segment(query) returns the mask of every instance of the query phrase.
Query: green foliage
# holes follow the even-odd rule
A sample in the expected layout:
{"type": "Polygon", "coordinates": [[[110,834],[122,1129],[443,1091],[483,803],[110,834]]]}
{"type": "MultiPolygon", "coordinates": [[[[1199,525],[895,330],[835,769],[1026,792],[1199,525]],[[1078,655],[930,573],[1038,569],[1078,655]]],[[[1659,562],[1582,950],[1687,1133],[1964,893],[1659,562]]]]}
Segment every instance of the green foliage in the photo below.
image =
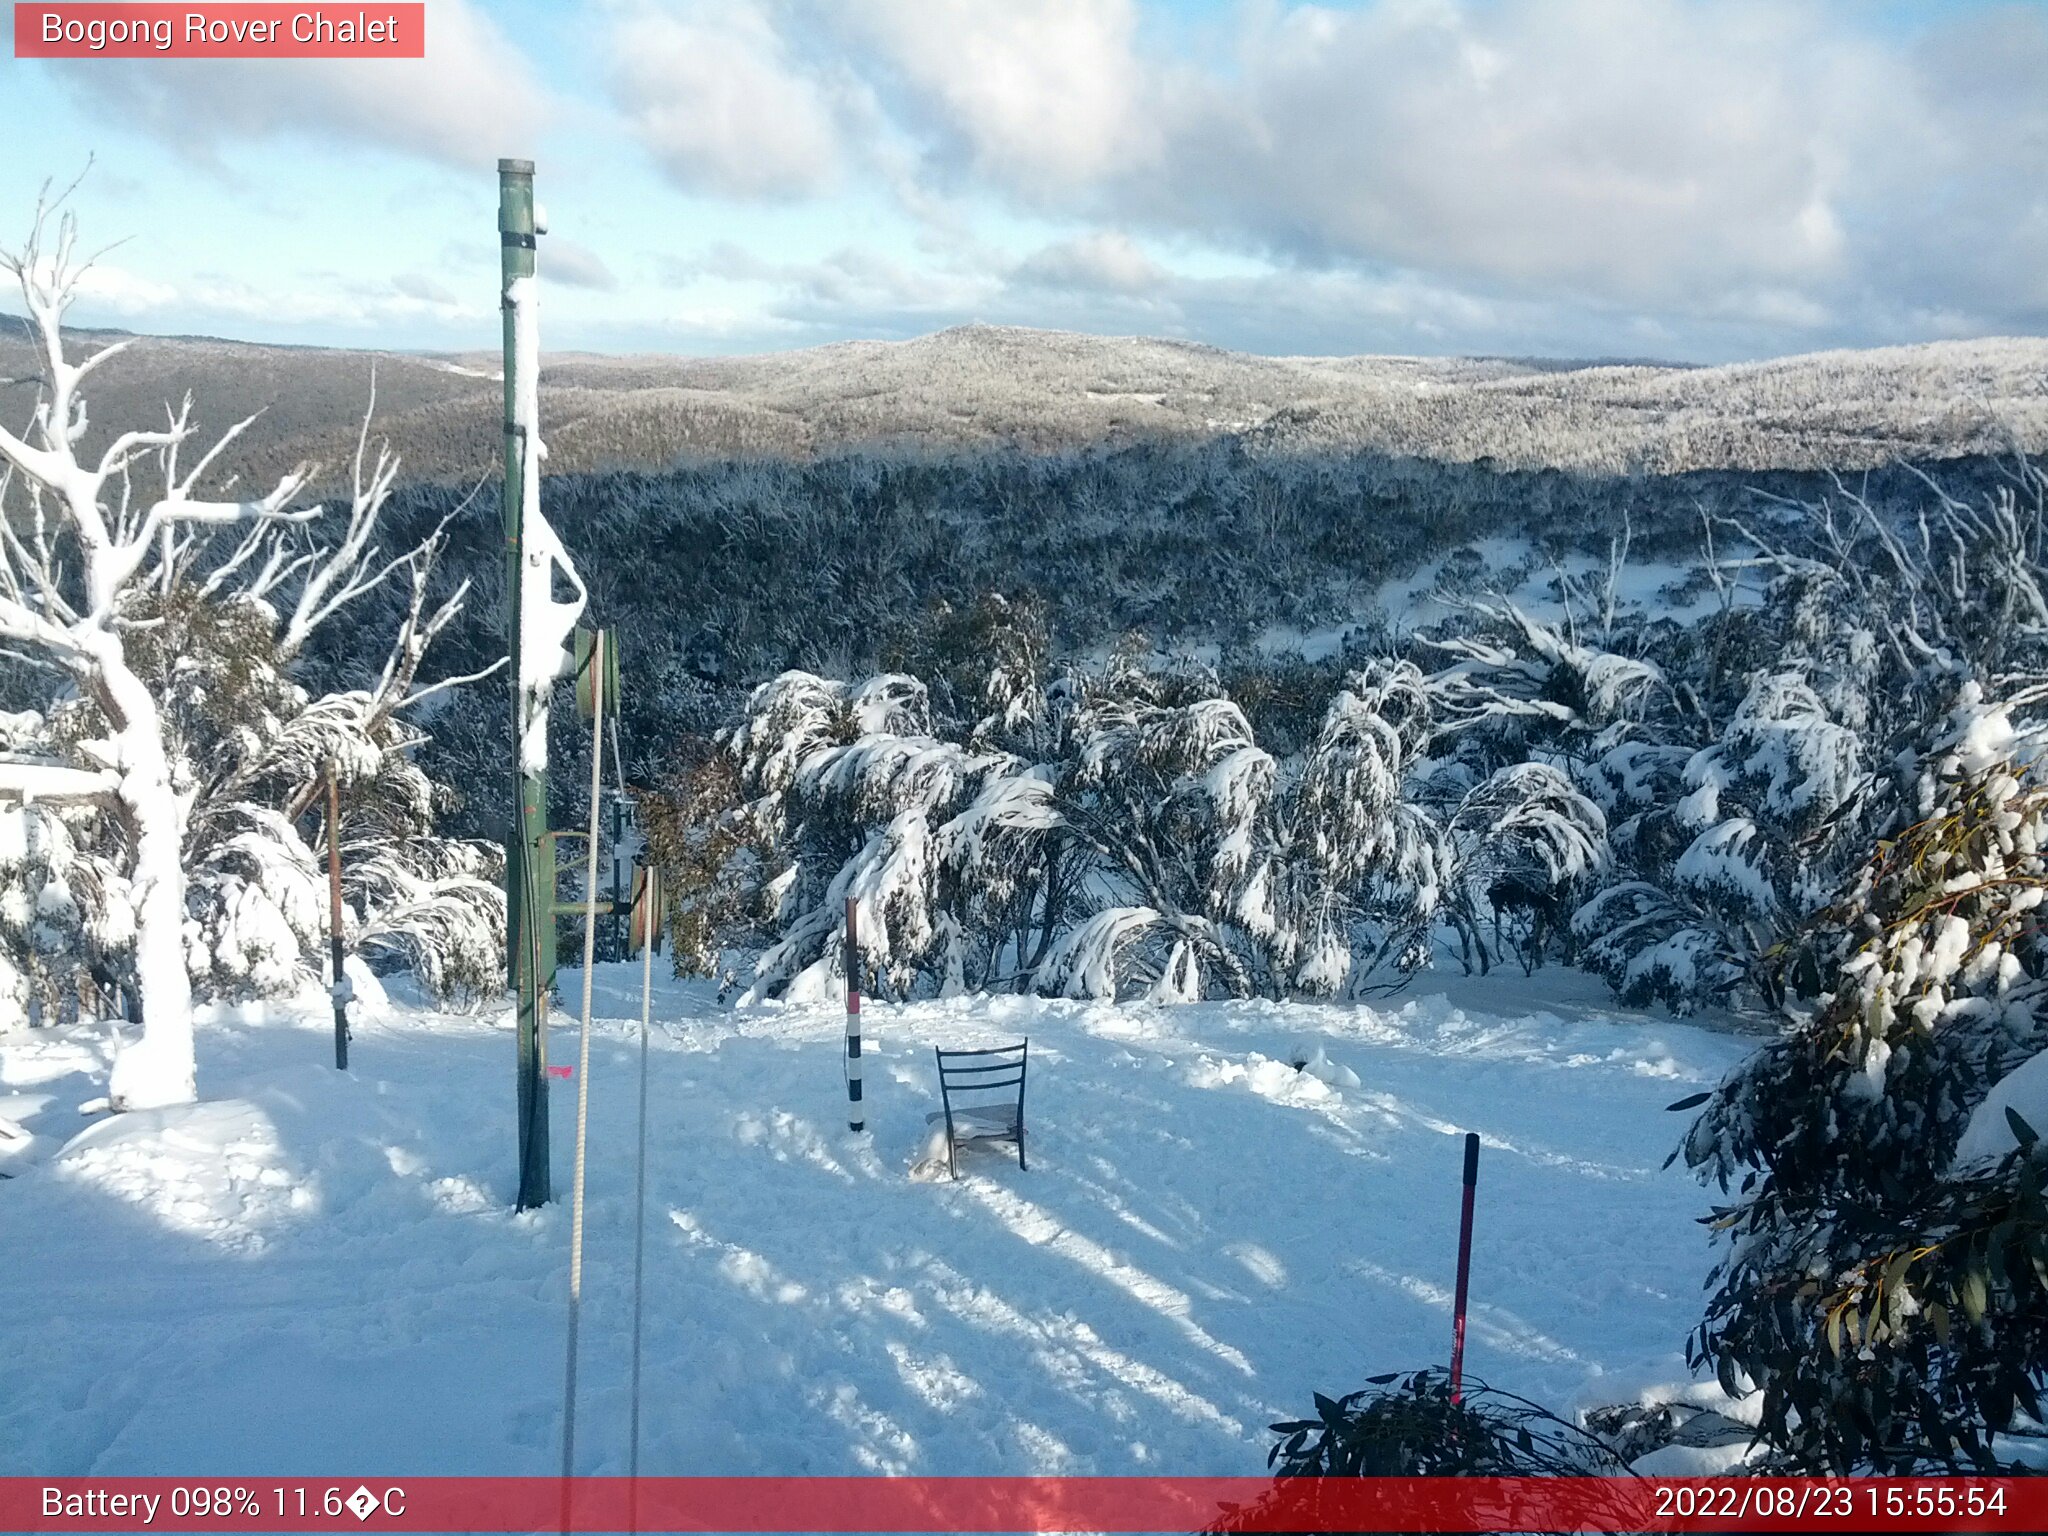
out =
{"type": "MultiPolygon", "coordinates": [[[[1461,1395],[1454,1401],[1448,1371],[1435,1368],[1370,1377],[1366,1388],[1337,1399],[1313,1393],[1315,1417],[1270,1425],[1280,1438],[1267,1459],[1281,1483],[1250,1506],[1230,1509],[1207,1529],[1215,1531],[1270,1530],[1277,1521],[1314,1512],[1315,1496],[1287,1480],[1333,1477],[1627,1477],[1629,1466],[1610,1444],[1528,1400],[1466,1375],[1461,1395]]],[[[1500,1511],[1502,1529],[1523,1529],[1511,1507],[1500,1511]]],[[[1629,1510],[1627,1485],[1617,1484],[1617,1516],[1629,1510]]]]}
{"type": "Polygon", "coordinates": [[[677,744],[659,788],[638,797],[638,818],[652,860],[661,866],[665,892],[663,921],[671,937],[675,973],[715,978],[727,987],[735,980],[731,959],[736,949],[768,925],[773,915],[763,890],[766,848],[746,810],[737,763],[710,738],[692,736],[677,744]]]}
{"type": "Polygon", "coordinates": [[[2047,1044],[2048,950],[2036,918],[2048,888],[2048,797],[2002,712],[1966,696],[1950,738],[1903,799],[1917,818],[1881,843],[1836,900],[1813,921],[1798,952],[1824,980],[1817,1008],[1715,1090],[1681,1148],[1688,1162],[1726,1187],[1739,1177],[1741,1197],[1709,1218],[1730,1245],[1691,1354],[1734,1392],[1751,1382],[1763,1392],[1760,1434],[1787,1467],[1812,1472],[1992,1467],[1992,1435],[2010,1428],[2015,1405],[2038,1417],[2036,1389],[2048,1372],[2048,1216],[2032,1127],[2014,1131],[2022,1146],[1995,1168],[1949,1169],[1967,1123],[1993,1083],[2047,1044]]]}
{"type": "Polygon", "coordinates": [[[1454,1399],[1448,1370],[1433,1368],[1369,1377],[1367,1387],[1338,1399],[1312,1394],[1317,1417],[1270,1425],[1279,1440],[1269,1451],[1268,1463],[1279,1476],[1469,1476],[1608,1475],[1628,1470],[1611,1446],[1533,1402],[1467,1375],[1454,1399]]]}
{"type": "Polygon", "coordinates": [[[1712,1361],[1727,1385],[1745,1374],[1765,1388],[1760,1434],[1788,1469],[1833,1473],[1867,1468],[1896,1473],[2004,1470],[1990,1437],[2013,1429],[2015,1409],[2042,1418],[2038,1389],[2048,1366],[2048,1204],[2042,1199],[2043,1163],[2029,1147],[1988,1170],[1916,1187],[1901,1201],[1846,1203],[1835,1210],[1826,1252],[1848,1264],[1826,1279],[1743,1262],[1731,1266],[1694,1344],[1697,1358],[1712,1361]]]}

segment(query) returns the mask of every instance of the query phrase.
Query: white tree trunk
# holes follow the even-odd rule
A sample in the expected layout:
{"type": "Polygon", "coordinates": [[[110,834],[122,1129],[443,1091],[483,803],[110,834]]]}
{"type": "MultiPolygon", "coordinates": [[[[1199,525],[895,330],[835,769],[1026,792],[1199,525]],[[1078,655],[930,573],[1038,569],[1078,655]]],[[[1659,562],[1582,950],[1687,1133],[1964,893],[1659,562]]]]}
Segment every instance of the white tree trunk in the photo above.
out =
{"type": "Polygon", "coordinates": [[[132,893],[136,922],[135,963],[143,1016],[143,1035],[122,1048],[113,1065],[108,1094],[116,1110],[146,1109],[193,1102],[197,1094],[191,986],[184,952],[186,878],[182,862],[186,802],[173,785],[156,699],[127,665],[117,637],[107,634],[96,648],[102,694],[119,726],[115,739],[120,800],[136,835],[132,893]]]}

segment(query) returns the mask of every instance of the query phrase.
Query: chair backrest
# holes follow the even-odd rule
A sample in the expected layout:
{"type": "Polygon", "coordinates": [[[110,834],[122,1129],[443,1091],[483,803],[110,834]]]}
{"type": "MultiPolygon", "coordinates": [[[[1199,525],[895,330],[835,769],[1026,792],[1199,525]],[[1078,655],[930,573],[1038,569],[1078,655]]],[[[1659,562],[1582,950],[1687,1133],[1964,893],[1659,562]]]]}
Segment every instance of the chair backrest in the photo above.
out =
{"type": "Polygon", "coordinates": [[[978,1050],[935,1050],[943,1096],[949,1100],[957,1093],[1016,1087],[1020,1105],[1028,1063],[1028,1037],[1015,1045],[978,1050]]]}

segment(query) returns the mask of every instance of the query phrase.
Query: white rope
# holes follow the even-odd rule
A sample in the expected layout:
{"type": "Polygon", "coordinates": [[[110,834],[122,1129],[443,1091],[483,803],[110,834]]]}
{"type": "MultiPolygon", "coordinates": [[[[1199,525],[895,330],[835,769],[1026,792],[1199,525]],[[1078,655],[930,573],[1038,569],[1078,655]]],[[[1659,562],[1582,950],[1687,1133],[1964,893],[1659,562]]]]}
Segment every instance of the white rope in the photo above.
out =
{"type": "Polygon", "coordinates": [[[639,1472],[643,1297],[647,1159],[649,1040],[651,1029],[651,966],[655,931],[661,915],[659,866],[650,861],[645,874],[646,923],[641,934],[643,965],[643,993],[641,1023],[638,1140],[636,1168],[636,1203],[631,1351],[629,1475],[629,1530],[637,1531],[637,1480],[639,1472]]]}
{"type": "Polygon", "coordinates": [[[573,1472],[584,1211],[591,1021],[595,939],[595,899],[600,821],[605,655],[604,631],[594,633],[590,657],[593,710],[593,731],[590,798],[590,821],[584,903],[584,941],[579,1062],[577,1071],[578,1107],[573,1180],[570,1285],[565,1378],[565,1401],[562,1455],[565,1518],[568,1482],[573,1472]]]}

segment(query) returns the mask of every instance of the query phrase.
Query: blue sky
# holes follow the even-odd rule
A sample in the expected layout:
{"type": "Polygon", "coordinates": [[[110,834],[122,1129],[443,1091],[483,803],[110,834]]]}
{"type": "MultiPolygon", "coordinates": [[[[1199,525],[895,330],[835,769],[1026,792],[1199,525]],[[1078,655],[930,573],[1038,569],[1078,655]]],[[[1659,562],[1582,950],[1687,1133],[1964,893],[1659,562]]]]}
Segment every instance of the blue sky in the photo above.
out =
{"type": "Polygon", "coordinates": [[[75,319],[140,329],[385,348],[487,349],[497,344],[494,158],[533,157],[552,229],[540,252],[550,347],[727,354],[920,333],[969,320],[1170,336],[1271,353],[1489,353],[1722,359],[2048,328],[2048,6],[1621,0],[1180,0],[430,0],[426,61],[0,61],[9,155],[0,158],[0,243],[25,220],[40,181],[95,164],[77,198],[87,242],[115,241],[75,319]]]}

